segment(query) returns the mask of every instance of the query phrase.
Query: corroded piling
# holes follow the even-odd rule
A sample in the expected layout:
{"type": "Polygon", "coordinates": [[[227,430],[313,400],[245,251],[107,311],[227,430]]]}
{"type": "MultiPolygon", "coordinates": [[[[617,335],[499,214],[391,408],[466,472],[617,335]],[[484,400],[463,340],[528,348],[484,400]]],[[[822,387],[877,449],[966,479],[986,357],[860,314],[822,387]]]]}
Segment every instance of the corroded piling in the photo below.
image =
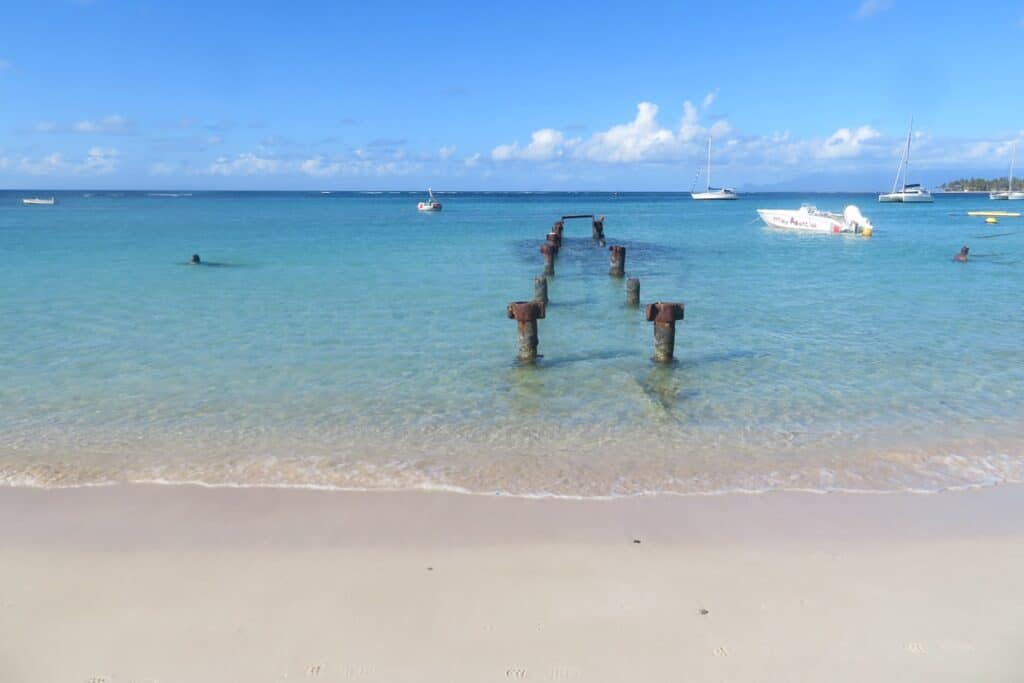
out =
{"type": "Polygon", "coordinates": [[[548,287],[547,278],[542,275],[536,277],[534,281],[535,288],[534,301],[544,304],[548,303],[548,287]]]}
{"type": "Polygon", "coordinates": [[[638,306],[640,302],[640,280],[637,278],[629,278],[626,283],[626,304],[630,306],[638,306]]]}
{"type": "Polygon", "coordinates": [[[537,320],[545,317],[546,304],[535,301],[521,301],[508,304],[507,309],[507,318],[517,320],[519,350],[518,357],[520,361],[534,361],[537,357],[538,336],[537,331],[537,320]]]}
{"type": "Polygon", "coordinates": [[[557,248],[560,248],[562,243],[562,237],[561,233],[554,231],[547,233],[546,240],[553,245],[557,248]]]}
{"type": "Polygon", "coordinates": [[[664,363],[672,362],[674,352],[675,330],[675,321],[684,319],[684,304],[673,302],[655,302],[646,306],[646,320],[654,322],[655,351],[654,361],[664,363]]]}
{"type": "Polygon", "coordinates": [[[544,275],[554,275],[554,259],[557,254],[558,249],[552,244],[546,242],[540,246],[540,251],[543,255],[544,259],[544,275]]]}
{"type": "Polygon", "coordinates": [[[613,245],[609,247],[610,259],[609,275],[617,277],[623,277],[625,271],[626,249],[624,246],[613,245]]]}
{"type": "Polygon", "coordinates": [[[553,232],[557,232],[562,237],[564,230],[564,220],[558,220],[553,223],[552,230],[553,232]]]}
{"type": "Polygon", "coordinates": [[[601,216],[600,218],[592,218],[592,235],[593,239],[599,242],[604,240],[603,224],[604,222],[605,216],[601,216]]]}

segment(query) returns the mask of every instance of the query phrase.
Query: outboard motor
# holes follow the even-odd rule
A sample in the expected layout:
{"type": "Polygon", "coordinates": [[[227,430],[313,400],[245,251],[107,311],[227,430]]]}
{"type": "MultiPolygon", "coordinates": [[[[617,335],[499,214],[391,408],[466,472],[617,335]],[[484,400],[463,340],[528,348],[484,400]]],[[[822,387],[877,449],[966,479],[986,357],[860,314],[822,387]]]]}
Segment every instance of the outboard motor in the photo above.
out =
{"type": "Polygon", "coordinates": [[[867,218],[863,216],[858,207],[854,205],[849,205],[844,208],[843,216],[845,221],[854,228],[854,232],[866,236],[870,236],[873,231],[873,227],[871,223],[867,218]]]}

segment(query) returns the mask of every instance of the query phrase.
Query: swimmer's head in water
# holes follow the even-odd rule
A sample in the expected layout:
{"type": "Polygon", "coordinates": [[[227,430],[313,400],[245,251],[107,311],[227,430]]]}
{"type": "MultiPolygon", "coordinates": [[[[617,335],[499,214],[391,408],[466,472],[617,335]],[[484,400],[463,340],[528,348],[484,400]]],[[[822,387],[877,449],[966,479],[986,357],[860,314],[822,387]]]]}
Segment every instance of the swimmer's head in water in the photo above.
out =
{"type": "Polygon", "coordinates": [[[193,264],[200,264],[201,262],[200,256],[197,254],[192,254],[190,262],[193,264]]]}
{"type": "Polygon", "coordinates": [[[961,248],[960,253],[961,255],[966,256],[967,256],[969,251],[969,247],[965,245],[961,248]]]}

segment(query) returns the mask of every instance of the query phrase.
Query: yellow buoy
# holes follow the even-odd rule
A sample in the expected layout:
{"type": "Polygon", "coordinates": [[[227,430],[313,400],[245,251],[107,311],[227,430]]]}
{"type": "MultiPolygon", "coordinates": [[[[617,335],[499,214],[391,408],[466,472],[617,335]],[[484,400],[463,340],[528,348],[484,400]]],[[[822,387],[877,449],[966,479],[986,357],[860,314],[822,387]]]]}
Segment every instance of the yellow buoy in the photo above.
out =
{"type": "Polygon", "coordinates": [[[998,223],[998,219],[996,217],[990,216],[985,218],[985,222],[988,224],[994,224],[998,223]]]}
{"type": "Polygon", "coordinates": [[[869,237],[872,235],[873,229],[871,226],[865,226],[862,231],[862,235],[865,237],[869,237]]]}

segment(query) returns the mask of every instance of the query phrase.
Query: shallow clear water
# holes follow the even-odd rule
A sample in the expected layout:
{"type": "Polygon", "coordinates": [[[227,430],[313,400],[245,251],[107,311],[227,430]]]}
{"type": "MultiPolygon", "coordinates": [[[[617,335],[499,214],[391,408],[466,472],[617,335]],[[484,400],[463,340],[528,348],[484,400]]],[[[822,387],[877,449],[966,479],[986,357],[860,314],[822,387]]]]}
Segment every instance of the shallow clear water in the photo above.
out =
{"type": "Polygon", "coordinates": [[[134,193],[63,193],[55,207],[22,207],[19,192],[0,196],[0,479],[16,484],[59,485],[135,480],[360,487],[442,487],[523,494],[612,495],[655,491],[700,492],[780,488],[931,489],[1024,479],[1024,218],[986,225],[965,211],[994,208],[988,198],[940,196],[932,206],[878,205],[871,196],[751,196],[727,203],[692,202],[685,194],[448,194],[442,214],[418,214],[415,194],[196,193],[178,198],[134,193]],[[539,327],[541,360],[534,368],[516,363],[516,325],[504,316],[507,302],[531,298],[544,234],[559,215],[576,212],[606,214],[607,243],[627,246],[627,275],[641,278],[641,300],[684,300],[687,318],[678,327],[675,365],[655,366],[651,325],[624,304],[624,281],[608,277],[608,252],[591,242],[589,221],[570,221],[550,289],[551,304],[539,327]],[[873,237],[790,234],[764,228],[755,208],[794,208],[807,199],[834,211],[853,201],[877,226],[873,237]],[[222,267],[183,266],[193,251],[222,267]],[[972,246],[969,264],[950,260],[963,243],[972,246]]]}

